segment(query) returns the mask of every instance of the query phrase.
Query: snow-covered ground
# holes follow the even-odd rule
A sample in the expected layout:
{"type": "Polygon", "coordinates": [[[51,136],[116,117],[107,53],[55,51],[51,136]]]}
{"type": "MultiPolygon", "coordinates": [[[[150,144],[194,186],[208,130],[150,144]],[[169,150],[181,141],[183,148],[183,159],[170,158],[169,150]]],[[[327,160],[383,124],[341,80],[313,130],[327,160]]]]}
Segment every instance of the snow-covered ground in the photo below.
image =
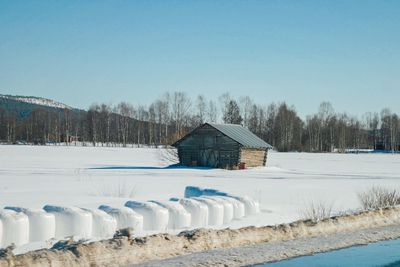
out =
{"type": "Polygon", "coordinates": [[[330,154],[284,153],[270,152],[267,167],[237,171],[209,169],[165,168],[168,164],[163,159],[160,149],[134,148],[32,146],[13,146],[1,145],[0,150],[0,207],[9,206],[20,206],[28,208],[41,208],[47,204],[67,206],[72,205],[88,208],[97,208],[101,203],[121,208],[127,200],[166,200],[172,197],[183,197],[184,188],[188,185],[214,188],[238,195],[247,195],[261,202],[261,214],[248,217],[241,220],[232,222],[229,226],[236,227],[247,225],[267,225],[297,220],[306,206],[312,201],[332,204],[336,211],[358,208],[357,193],[375,185],[400,189],[400,155],[380,154],[330,154]]]}

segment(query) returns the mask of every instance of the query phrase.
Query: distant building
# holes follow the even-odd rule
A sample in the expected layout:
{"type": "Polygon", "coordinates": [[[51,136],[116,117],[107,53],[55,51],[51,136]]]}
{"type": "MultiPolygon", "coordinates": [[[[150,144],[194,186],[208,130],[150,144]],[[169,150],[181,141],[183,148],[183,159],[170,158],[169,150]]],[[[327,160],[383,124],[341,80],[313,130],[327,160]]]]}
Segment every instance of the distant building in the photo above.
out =
{"type": "Polygon", "coordinates": [[[69,135],[68,138],[67,142],[71,143],[74,142],[79,142],[80,141],[80,137],[79,136],[75,136],[69,135]]]}
{"type": "Polygon", "coordinates": [[[219,168],[227,168],[232,169],[250,167],[265,166],[267,158],[268,150],[273,147],[245,128],[240,125],[230,124],[219,124],[205,123],[194,130],[172,145],[177,148],[180,162],[181,165],[190,166],[201,166],[219,168]]]}

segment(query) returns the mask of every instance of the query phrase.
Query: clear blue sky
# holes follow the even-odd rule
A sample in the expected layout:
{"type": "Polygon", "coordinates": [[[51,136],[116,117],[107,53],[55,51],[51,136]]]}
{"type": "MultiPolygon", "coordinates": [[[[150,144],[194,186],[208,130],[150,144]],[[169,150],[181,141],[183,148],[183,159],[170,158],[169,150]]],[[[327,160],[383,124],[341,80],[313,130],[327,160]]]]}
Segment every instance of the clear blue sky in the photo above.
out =
{"type": "Polygon", "coordinates": [[[47,1],[43,0],[29,1],[0,0],[0,93],[40,96],[55,99],[73,106],[86,108],[93,102],[118,102],[122,100],[137,103],[147,104],[166,91],[186,91],[194,96],[200,93],[212,98],[228,91],[234,96],[249,95],[259,103],[269,103],[273,101],[284,101],[295,106],[302,116],[316,111],[320,102],[326,100],[330,101],[336,110],[357,114],[367,111],[379,111],[383,107],[390,107],[393,111],[400,112],[400,0],[352,1],[297,1],[166,1],[47,1]]]}

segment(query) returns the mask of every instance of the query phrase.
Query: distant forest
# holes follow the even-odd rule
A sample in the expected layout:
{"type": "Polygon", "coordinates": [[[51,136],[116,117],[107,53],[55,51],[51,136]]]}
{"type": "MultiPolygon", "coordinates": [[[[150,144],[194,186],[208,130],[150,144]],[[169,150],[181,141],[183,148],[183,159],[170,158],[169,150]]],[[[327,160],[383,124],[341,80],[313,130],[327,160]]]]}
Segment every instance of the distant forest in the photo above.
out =
{"type": "Polygon", "coordinates": [[[135,106],[127,102],[122,102],[116,105],[102,104],[92,104],[88,110],[52,108],[37,105],[22,114],[8,107],[0,106],[0,141],[7,143],[23,142],[41,144],[66,142],[71,145],[81,141],[95,145],[112,146],[119,144],[126,146],[134,144],[155,145],[169,145],[196,127],[205,122],[241,124],[261,138],[275,147],[279,151],[293,151],[326,152],[336,151],[343,152],[347,149],[371,149],[391,151],[400,151],[400,120],[397,114],[393,113],[388,109],[384,109],[379,113],[365,113],[361,118],[344,113],[337,113],[329,102],[324,102],[320,104],[318,112],[310,115],[303,121],[298,115],[295,108],[285,103],[275,103],[264,105],[256,103],[248,96],[236,99],[225,93],[215,100],[207,100],[203,95],[191,100],[185,92],[174,92],[165,94],[148,106],[135,106]]]}

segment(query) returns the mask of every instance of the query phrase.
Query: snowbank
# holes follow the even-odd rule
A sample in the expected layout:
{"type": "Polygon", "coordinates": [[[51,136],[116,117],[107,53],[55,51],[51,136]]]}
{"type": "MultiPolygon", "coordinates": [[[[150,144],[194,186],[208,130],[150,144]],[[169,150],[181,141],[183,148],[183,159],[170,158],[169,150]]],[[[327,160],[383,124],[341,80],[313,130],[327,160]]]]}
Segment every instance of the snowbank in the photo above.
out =
{"type": "Polygon", "coordinates": [[[233,206],[231,202],[222,198],[215,196],[207,196],[205,195],[201,197],[205,198],[210,199],[222,205],[223,207],[223,224],[227,224],[232,221],[234,215],[234,211],[233,206]]]}
{"type": "Polygon", "coordinates": [[[42,208],[49,213],[54,214],[55,218],[56,225],[55,230],[55,237],[59,239],[63,239],[67,237],[73,237],[89,239],[92,235],[92,230],[93,218],[91,213],[76,207],[66,207],[47,205],[42,208]]]}
{"type": "Polygon", "coordinates": [[[21,212],[28,216],[29,224],[29,242],[40,242],[49,240],[55,237],[55,233],[56,225],[55,218],[54,214],[48,213],[41,209],[27,209],[19,207],[6,207],[5,209],[13,210],[16,212],[21,212]]]}
{"type": "Polygon", "coordinates": [[[193,199],[207,205],[208,209],[208,225],[211,226],[219,226],[223,224],[224,218],[224,206],[214,200],[208,198],[200,197],[194,197],[191,199],[193,199]]]}
{"type": "MultiPolygon", "coordinates": [[[[370,229],[371,242],[381,239],[400,238],[400,208],[391,208],[346,215],[326,219],[316,223],[309,221],[301,221],[273,226],[255,227],[247,227],[239,229],[225,229],[221,230],[201,229],[182,232],[178,235],[160,234],[142,238],[127,236],[118,236],[112,239],[97,242],[68,244],[60,249],[43,250],[30,252],[22,255],[13,255],[7,254],[0,258],[0,267],[7,267],[14,266],[17,262],[20,266],[47,267],[58,265],[75,267],[94,266],[124,266],[146,262],[145,266],[149,266],[151,260],[158,260],[198,252],[213,250],[211,254],[205,256],[211,260],[207,266],[225,265],[230,266],[237,266],[252,265],[266,260],[248,262],[240,262],[243,257],[254,257],[255,253],[249,255],[239,247],[248,248],[251,252],[255,248],[250,246],[258,244],[276,244],[280,241],[287,241],[283,244],[278,244],[282,253],[276,253],[272,250],[275,261],[288,256],[287,240],[299,239],[299,245],[308,245],[304,238],[310,238],[314,240],[319,237],[325,237],[337,233],[341,233],[346,236],[354,237],[354,233],[359,232],[361,237],[354,242],[350,237],[350,243],[342,243],[341,247],[360,244],[365,244],[361,241],[366,239],[365,230],[370,229]],[[233,260],[228,263],[221,261],[218,253],[229,248],[239,248],[228,254],[228,259],[233,260]],[[389,227],[395,231],[388,233],[383,227],[389,227]],[[374,238],[380,235],[379,239],[374,238]]],[[[184,263],[193,266],[198,266],[197,262],[185,259],[184,263]]],[[[327,243],[321,241],[317,247],[325,248],[327,243]]],[[[153,266],[163,266],[163,262],[153,262],[153,266]]],[[[302,249],[295,245],[294,252],[296,253],[302,249]]],[[[183,264],[177,263],[171,266],[180,266],[183,264]]],[[[314,253],[311,249],[307,254],[314,253]]],[[[264,251],[258,251],[259,256],[264,251]]],[[[271,253],[271,246],[268,251],[271,253]]]]}
{"type": "Polygon", "coordinates": [[[158,201],[153,200],[149,201],[152,202],[168,210],[169,212],[169,217],[168,228],[171,229],[182,229],[187,228],[191,226],[191,214],[185,210],[185,208],[179,203],[172,201],[158,201]]]}
{"type": "Polygon", "coordinates": [[[105,212],[105,211],[98,209],[94,210],[84,209],[82,209],[92,214],[92,238],[97,239],[103,239],[112,238],[114,235],[117,229],[117,222],[115,218],[105,212]]]}
{"type": "Polygon", "coordinates": [[[28,243],[29,241],[29,222],[28,218],[25,214],[11,210],[4,209],[0,211],[0,219],[2,223],[2,234],[1,247],[3,248],[8,246],[13,243],[17,246],[28,243]]]}
{"type": "Polygon", "coordinates": [[[165,231],[168,226],[169,217],[169,213],[168,209],[164,208],[159,205],[155,203],[149,202],[129,201],[125,203],[125,206],[142,215],[143,217],[143,229],[149,231],[165,231]]]}
{"type": "Polygon", "coordinates": [[[184,198],[180,199],[174,198],[169,199],[172,201],[178,201],[191,215],[191,226],[192,228],[196,228],[207,227],[208,225],[208,221],[209,215],[208,206],[204,203],[203,203],[192,198],[184,198]]]}
{"type": "Polygon", "coordinates": [[[116,219],[117,223],[117,229],[121,229],[130,227],[134,229],[135,232],[142,232],[143,228],[143,216],[135,212],[131,209],[126,207],[119,208],[115,208],[105,205],[100,205],[99,209],[104,211],[116,219]]]}

